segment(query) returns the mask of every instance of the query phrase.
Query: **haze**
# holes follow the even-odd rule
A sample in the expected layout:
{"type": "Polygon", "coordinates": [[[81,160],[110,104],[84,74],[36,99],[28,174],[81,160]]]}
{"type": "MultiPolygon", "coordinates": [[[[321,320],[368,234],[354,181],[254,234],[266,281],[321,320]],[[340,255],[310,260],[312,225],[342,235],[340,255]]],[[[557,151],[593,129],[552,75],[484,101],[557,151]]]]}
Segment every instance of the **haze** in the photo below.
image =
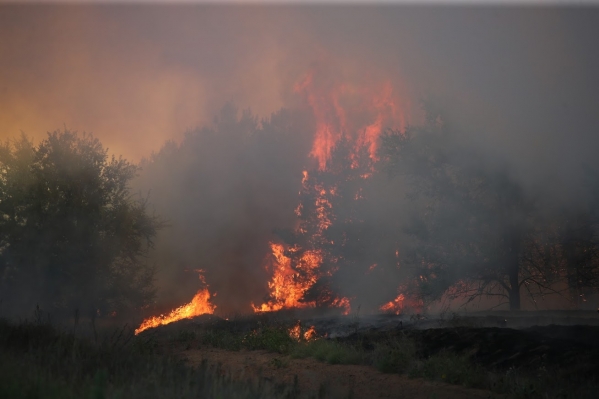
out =
{"type": "MultiPolygon", "coordinates": [[[[160,150],[167,141],[182,142],[186,132],[209,125],[227,104],[250,111],[260,120],[285,109],[315,116],[296,86],[311,70],[318,73],[317,89],[345,85],[358,88],[391,86],[401,99],[406,125],[422,123],[421,101],[441,111],[470,144],[494,159],[507,161],[509,173],[529,191],[546,193],[547,202],[578,204],[582,187],[579,170],[583,163],[598,168],[599,86],[599,9],[592,7],[513,7],[358,5],[269,6],[265,5],[0,5],[0,138],[7,141],[23,132],[39,141],[50,131],[63,128],[94,133],[112,153],[137,162],[160,150]]],[[[149,191],[156,208],[173,226],[158,243],[161,297],[174,304],[191,297],[196,287],[172,270],[205,268],[208,283],[229,300],[227,310],[246,310],[264,294],[267,276],[259,266],[274,228],[292,228],[302,169],[316,166],[312,146],[315,132],[297,127],[294,147],[286,147],[275,172],[260,163],[260,158],[243,158],[252,149],[240,143],[227,147],[197,145],[202,155],[198,176],[210,170],[212,177],[196,177],[208,193],[197,215],[173,191],[179,176],[165,175],[150,167],[138,186],[149,191]],[[209,270],[216,262],[224,273],[209,270]],[[252,281],[240,293],[239,286],[252,281]]]]}

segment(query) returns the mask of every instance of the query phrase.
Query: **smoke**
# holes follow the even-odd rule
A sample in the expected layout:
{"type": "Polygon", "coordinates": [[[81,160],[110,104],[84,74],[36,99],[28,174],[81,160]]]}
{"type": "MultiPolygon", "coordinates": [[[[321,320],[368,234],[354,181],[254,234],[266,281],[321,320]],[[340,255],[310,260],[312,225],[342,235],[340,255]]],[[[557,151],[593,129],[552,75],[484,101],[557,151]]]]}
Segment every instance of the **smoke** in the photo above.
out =
{"type": "MultiPolygon", "coordinates": [[[[87,5],[33,6],[1,5],[0,10],[0,133],[5,140],[23,131],[36,138],[64,124],[70,129],[92,131],[112,152],[137,161],[148,158],[137,186],[143,194],[151,189],[150,202],[172,225],[157,239],[155,260],[159,270],[160,300],[170,306],[189,299],[199,286],[196,269],[203,269],[209,286],[218,293],[214,301],[224,311],[247,311],[251,302],[261,302],[269,275],[262,267],[274,229],[293,229],[302,170],[315,168],[318,162],[311,156],[316,125],[314,112],[294,87],[312,70],[323,71],[317,84],[325,89],[344,84],[357,87],[382,85],[386,82],[407,101],[402,107],[410,124],[421,124],[420,101],[439,111],[467,145],[485,156],[488,163],[505,169],[531,195],[544,198],[547,207],[557,204],[582,205],[582,163],[598,169],[597,148],[599,67],[599,8],[536,7],[342,6],[87,5]],[[253,112],[244,116],[223,105],[228,103],[253,112]]],[[[370,211],[382,231],[396,231],[404,221],[402,184],[397,180],[391,184],[380,183],[381,203],[370,211]],[[397,215],[391,224],[388,215],[397,215]]],[[[352,288],[356,280],[343,282],[352,288]]]]}

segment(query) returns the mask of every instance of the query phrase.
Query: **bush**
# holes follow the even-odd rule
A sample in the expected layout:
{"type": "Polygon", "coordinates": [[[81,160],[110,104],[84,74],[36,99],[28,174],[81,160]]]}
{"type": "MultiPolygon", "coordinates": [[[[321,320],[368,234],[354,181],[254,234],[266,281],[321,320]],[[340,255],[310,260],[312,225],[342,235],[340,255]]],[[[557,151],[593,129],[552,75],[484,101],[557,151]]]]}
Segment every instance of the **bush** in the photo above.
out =
{"type": "Polygon", "coordinates": [[[386,373],[402,373],[409,369],[416,360],[416,347],[414,342],[406,337],[402,336],[377,345],[373,355],[373,362],[375,367],[380,371],[386,373]]]}

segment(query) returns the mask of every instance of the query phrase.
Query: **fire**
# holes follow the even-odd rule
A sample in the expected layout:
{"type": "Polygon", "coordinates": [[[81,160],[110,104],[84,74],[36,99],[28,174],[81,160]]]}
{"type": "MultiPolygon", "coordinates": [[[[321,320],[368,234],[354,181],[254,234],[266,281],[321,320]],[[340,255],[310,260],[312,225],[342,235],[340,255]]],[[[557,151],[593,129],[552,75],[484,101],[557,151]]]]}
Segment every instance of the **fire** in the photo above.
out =
{"type": "MultiPolygon", "coordinates": [[[[365,78],[342,81],[337,73],[331,79],[323,78],[321,69],[313,68],[300,79],[294,87],[295,92],[313,113],[315,124],[314,138],[310,154],[317,162],[318,168],[314,174],[326,171],[333,151],[342,138],[346,138],[350,146],[352,169],[358,168],[363,153],[367,153],[371,160],[376,161],[380,134],[387,127],[404,131],[412,115],[410,102],[406,100],[403,88],[395,86],[389,81],[376,81],[365,78]]],[[[302,174],[302,190],[310,195],[314,203],[299,203],[295,210],[296,216],[305,220],[307,209],[314,213],[308,216],[315,224],[298,223],[296,233],[304,238],[302,248],[297,244],[293,246],[270,242],[271,253],[266,256],[265,267],[272,275],[268,283],[269,295],[264,303],[257,305],[250,303],[254,312],[269,312],[284,309],[317,307],[317,300],[305,299],[309,290],[323,277],[332,277],[340,267],[328,248],[337,244],[327,237],[327,230],[336,222],[332,207],[338,188],[334,183],[322,183],[309,172],[305,169],[302,174]]],[[[136,334],[146,329],[206,313],[213,314],[215,307],[210,302],[210,292],[205,289],[198,292],[191,302],[176,309],[167,315],[149,318],[136,330],[136,334]]],[[[325,298],[318,301],[343,310],[343,314],[349,314],[351,309],[350,299],[329,291],[323,290],[325,298]]],[[[400,294],[396,299],[380,307],[380,310],[400,313],[403,307],[404,296],[400,294]]],[[[359,201],[364,200],[361,189],[355,193],[354,200],[359,201]]],[[[299,335],[301,331],[298,324],[290,333],[299,335]]],[[[368,179],[373,173],[361,172],[362,179],[368,179]]],[[[372,272],[377,265],[372,263],[367,273],[372,272]]],[[[312,336],[315,332],[312,326],[306,333],[312,336]]]]}
{"type": "Polygon", "coordinates": [[[319,170],[325,170],[327,163],[331,157],[331,151],[339,140],[345,135],[355,133],[351,138],[354,142],[356,150],[366,147],[372,159],[376,159],[376,153],[378,146],[378,139],[384,128],[389,127],[404,131],[409,121],[410,102],[388,81],[367,84],[354,82],[331,82],[324,84],[319,80],[318,71],[312,68],[295,86],[294,91],[301,96],[312,111],[316,122],[313,145],[310,155],[318,160],[319,170]]]}
{"type": "Polygon", "coordinates": [[[301,323],[298,319],[298,323],[289,329],[289,335],[293,340],[299,341],[303,340],[308,341],[312,340],[316,338],[316,331],[314,326],[310,326],[302,335],[301,323]]]}
{"type": "Polygon", "coordinates": [[[309,341],[316,338],[316,331],[314,326],[310,326],[308,330],[305,331],[303,336],[306,341],[309,341]]]}
{"type": "Polygon", "coordinates": [[[255,312],[264,312],[275,311],[287,308],[297,308],[314,307],[316,303],[310,302],[302,302],[303,294],[317,281],[318,275],[318,268],[322,259],[319,252],[309,251],[304,253],[298,265],[305,273],[307,277],[302,278],[299,273],[291,267],[291,258],[285,255],[285,249],[284,245],[275,243],[270,243],[274,261],[272,262],[273,276],[268,285],[270,289],[270,299],[267,303],[263,303],[258,307],[252,304],[252,307],[255,312]]]}
{"type": "Polygon", "coordinates": [[[173,310],[167,315],[154,316],[143,321],[141,325],[135,331],[136,335],[147,329],[157,327],[161,325],[165,325],[182,319],[190,318],[204,314],[213,314],[216,307],[210,303],[211,295],[207,288],[206,289],[200,290],[189,303],[181,306],[173,310]]]}
{"type": "Polygon", "coordinates": [[[380,310],[385,312],[394,313],[398,315],[402,312],[405,298],[403,294],[399,294],[395,299],[383,305],[379,308],[380,310]]]}
{"type": "Polygon", "coordinates": [[[344,297],[342,298],[338,298],[333,301],[332,306],[335,307],[342,308],[344,309],[342,313],[344,315],[349,315],[351,311],[350,301],[348,297],[344,297]]]}
{"type": "MultiPolygon", "coordinates": [[[[300,79],[294,87],[294,91],[302,98],[314,115],[315,125],[314,139],[310,155],[317,160],[319,171],[326,171],[334,148],[344,136],[348,139],[352,149],[355,167],[359,161],[357,155],[361,149],[366,149],[371,159],[376,161],[379,138],[385,126],[405,131],[411,106],[399,90],[388,81],[369,82],[359,81],[340,81],[337,74],[328,77],[323,77],[324,70],[314,67],[300,79]]],[[[304,300],[304,295],[321,277],[333,275],[337,270],[336,259],[331,259],[325,248],[336,243],[327,238],[325,233],[334,223],[332,204],[337,188],[334,184],[326,184],[314,180],[308,171],[304,170],[302,176],[302,190],[314,194],[314,204],[299,204],[294,211],[300,219],[309,208],[316,219],[316,228],[300,223],[296,230],[297,234],[309,237],[305,242],[306,248],[286,248],[281,244],[271,243],[272,256],[266,267],[273,273],[269,284],[269,300],[259,306],[251,305],[255,312],[277,311],[281,309],[315,307],[316,302],[304,300]],[[327,270],[322,270],[323,259],[327,259],[327,270]]],[[[331,291],[325,302],[330,306],[343,309],[343,314],[349,314],[351,307],[349,298],[337,296],[331,291]]],[[[384,305],[380,309],[400,311],[404,297],[400,295],[396,300],[384,305]]],[[[359,189],[355,196],[356,201],[364,197],[359,189]]],[[[363,178],[368,179],[371,173],[364,173],[363,178]]],[[[370,267],[369,272],[376,268],[375,264],[370,267]]]]}

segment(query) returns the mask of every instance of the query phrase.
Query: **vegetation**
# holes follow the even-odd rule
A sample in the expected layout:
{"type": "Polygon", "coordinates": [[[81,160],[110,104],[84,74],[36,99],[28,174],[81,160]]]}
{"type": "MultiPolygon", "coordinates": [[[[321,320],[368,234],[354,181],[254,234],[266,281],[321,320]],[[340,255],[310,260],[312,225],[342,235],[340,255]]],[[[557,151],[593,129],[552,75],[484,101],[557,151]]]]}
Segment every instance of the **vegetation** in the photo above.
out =
{"type": "Polygon", "coordinates": [[[66,130],[49,133],[47,138],[36,146],[23,135],[19,140],[0,145],[0,290],[4,307],[28,312],[38,304],[55,315],[80,309],[85,317],[118,312],[148,304],[154,295],[153,269],[145,257],[154,237],[163,222],[148,213],[146,200],[131,195],[129,184],[138,171],[137,167],[121,158],[109,157],[99,141],[91,136],[66,130]]]}
{"type": "Polygon", "coordinates": [[[187,366],[182,359],[171,350],[174,346],[160,346],[150,339],[137,337],[130,330],[123,328],[106,334],[96,343],[69,333],[58,331],[49,324],[25,322],[18,325],[12,325],[0,318],[0,398],[61,398],[86,398],[93,399],[116,398],[219,398],[259,399],[294,398],[298,396],[293,386],[276,386],[263,381],[233,381],[227,373],[205,363],[195,368],[187,366]]]}
{"type": "MultiPolygon", "coordinates": [[[[502,343],[500,334],[495,345],[503,346],[503,351],[493,347],[488,337],[503,329],[472,327],[455,327],[433,330],[439,333],[430,333],[424,330],[377,331],[353,334],[344,338],[329,339],[322,337],[314,339],[292,339],[289,335],[290,328],[296,325],[277,321],[255,323],[247,320],[218,323],[212,326],[171,328],[171,332],[149,331],[141,335],[151,336],[159,343],[174,343],[185,349],[195,349],[207,346],[230,350],[264,350],[284,355],[272,362],[272,368],[285,368],[293,358],[311,358],[331,364],[354,364],[371,366],[384,373],[400,373],[408,376],[487,390],[520,399],[531,398],[594,398],[599,381],[592,377],[596,371],[593,360],[578,358],[574,364],[548,363],[538,359],[538,344],[528,343],[526,336],[519,333],[509,335],[509,339],[518,341],[513,343],[517,356],[510,352],[501,357],[501,353],[511,349],[502,343]],[[526,345],[530,345],[530,357],[522,353],[526,345]],[[456,347],[450,349],[448,343],[454,342],[456,347]],[[467,337],[458,341],[458,335],[467,337]],[[504,357],[510,359],[503,365],[504,357]]],[[[561,349],[565,356],[573,356],[561,349]]]]}

